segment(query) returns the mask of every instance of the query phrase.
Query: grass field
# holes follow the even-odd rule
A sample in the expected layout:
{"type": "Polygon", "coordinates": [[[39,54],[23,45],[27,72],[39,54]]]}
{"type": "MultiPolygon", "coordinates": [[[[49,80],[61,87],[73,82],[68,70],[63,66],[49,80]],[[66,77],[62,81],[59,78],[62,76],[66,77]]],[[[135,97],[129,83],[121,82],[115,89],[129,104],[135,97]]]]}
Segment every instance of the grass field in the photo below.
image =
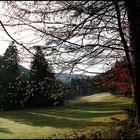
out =
{"type": "Polygon", "coordinates": [[[100,131],[107,131],[111,128],[112,121],[111,116],[120,120],[126,120],[128,116],[127,115],[125,109],[127,108],[131,108],[132,104],[131,99],[124,97],[120,97],[114,96],[109,93],[101,93],[99,94],[83,97],[70,101],[66,101],[65,106],[53,107],[47,107],[41,108],[27,109],[15,111],[10,111],[0,112],[0,139],[12,139],[16,138],[20,139],[24,139],[28,138],[28,139],[57,138],[72,138],[76,135],[88,135],[93,132],[100,131]]]}

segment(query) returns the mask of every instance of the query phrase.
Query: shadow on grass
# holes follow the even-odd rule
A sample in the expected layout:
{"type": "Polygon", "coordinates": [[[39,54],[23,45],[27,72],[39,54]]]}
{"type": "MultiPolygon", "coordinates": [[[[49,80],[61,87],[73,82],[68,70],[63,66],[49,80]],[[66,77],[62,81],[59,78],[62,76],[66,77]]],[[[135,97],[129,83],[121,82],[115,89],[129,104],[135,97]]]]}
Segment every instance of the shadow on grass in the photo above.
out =
{"type": "Polygon", "coordinates": [[[12,132],[5,128],[0,128],[0,134],[3,133],[12,134],[12,132]]]}
{"type": "Polygon", "coordinates": [[[86,124],[90,122],[90,121],[87,120],[90,118],[94,118],[108,116],[113,115],[120,114],[123,112],[109,113],[89,113],[85,114],[83,111],[83,113],[79,113],[75,114],[76,113],[69,114],[68,112],[64,117],[61,113],[61,111],[59,115],[58,114],[59,112],[53,114],[49,112],[43,113],[36,112],[32,111],[34,112],[25,112],[20,115],[18,114],[13,114],[9,115],[7,114],[1,115],[1,117],[20,123],[29,125],[38,126],[49,126],[59,128],[82,128],[87,125],[86,124]]]}
{"type": "Polygon", "coordinates": [[[119,102],[115,103],[116,102],[80,102],[82,103],[78,102],[77,103],[71,104],[68,105],[68,109],[69,107],[72,108],[82,108],[93,111],[93,110],[96,111],[110,111],[114,110],[114,111],[119,109],[130,108],[132,107],[131,103],[125,103],[121,102],[123,103],[119,102]]]}
{"type": "MultiPolygon", "coordinates": [[[[3,118],[14,121],[19,123],[36,126],[44,126],[60,128],[85,128],[88,124],[92,123],[93,125],[93,122],[89,122],[91,121],[91,119],[102,117],[105,117],[115,115],[124,113],[124,112],[120,110],[124,107],[128,107],[130,105],[128,104],[121,104],[121,106],[120,107],[120,103],[108,102],[99,102],[95,103],[91,103],[77,104],[67,107],[55,107],[49,108],[51,107],[32,109],[28,109],[17,111],[13,111],[1,112],[0,115],[3,118]],[[109,112],[109,111],[113,111],[114,112],[109,112]]],[[[94,126],[102,126],[109,125],[109,123],[107,122],[99,122],[94,124],[94,126]]]]}

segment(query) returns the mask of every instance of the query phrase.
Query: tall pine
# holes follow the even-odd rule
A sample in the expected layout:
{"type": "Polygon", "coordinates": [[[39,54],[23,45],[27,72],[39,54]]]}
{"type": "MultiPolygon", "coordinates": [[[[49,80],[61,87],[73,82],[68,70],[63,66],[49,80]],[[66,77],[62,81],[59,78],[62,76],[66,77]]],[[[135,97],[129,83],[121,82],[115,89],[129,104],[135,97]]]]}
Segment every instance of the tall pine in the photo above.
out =
{"type": "Polygon", "coordinates": [[[13,41],[6,50],[5,54],[4,52],[4,57],[3,57],[5,65],[4,66],[6,72],[6,76],[5,81],[7,81],[9,83],[15,83],[15,80],[18,78],[19,74],[20,74],[18,65],[19,59],[17,47],[13,44],[15,43],[13,41]]]}
{"type": "Polygon", "coordinates": [[[42,46],[34,46],[34,48],[36,52],[35,56],[33,57],[33,61],[31,63],[31,79],[37,83],[39,83],[45,80],[46,79],[48,79],[49,82],[55,79],[54,73],[52,71],[48,63],[45,58],[45,54],[44,56],[42,49],[42,46]]]}
{"type": "Polygon", "coordinates": [[[30,93],[32,97],[31,100],[31,104],[35,106],[50,104],[51,102],[50,97],[51,99],[51,95],[53,95],[55,89],[54,84],[55,86],[55,76],[50,67],[48,63],[45,58],[45,56],[42,50],[42,47],[40,46],[34,46],[34,48],[36,52],[34,58],[33,56],[33,61],[31,63],[31,69],[30,76],[31,80],[30,93]]]}
{"type": "Polygon", "coordinates": [[[19,93],[18,89],[19,81],[20,71],[18,65],[19,60],[18,51],[16,46],[13,41],[8,47],[5,52],[3,57],[1,59],[0,72],[1,70],[1,76],[0,76],[2,80],[1,83],[1,93],[2,91],[1,98],[1,106],[0,108],[3,110],[11,109],[15,109],[18,105],[18,97],[19,93]]]}

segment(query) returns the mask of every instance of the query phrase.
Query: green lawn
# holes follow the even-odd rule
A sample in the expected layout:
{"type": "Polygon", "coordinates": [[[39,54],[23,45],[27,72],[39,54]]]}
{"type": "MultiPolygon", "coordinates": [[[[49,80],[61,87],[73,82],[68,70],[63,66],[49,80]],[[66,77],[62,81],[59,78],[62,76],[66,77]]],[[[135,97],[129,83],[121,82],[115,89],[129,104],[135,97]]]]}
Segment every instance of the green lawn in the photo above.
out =
{"type": "Polygon", "coordinates": [[[102,131],[108,131],[112,123],[112,121],[111,117],[117,118],[118,119],[122,121],[127,119],[128,117],[125,110],[127,108],[131,108],[132,104],[131,99],[124,97],[120,97],[114,96],[109,93],[101,93],[95,95],[87,96],[75,99],[76,100],[69,101],[65,103],[65,106],[61,107],[49,107],[41,108],[27,109],[16,111],[10,111],[0,112],[0,138],[5,139],[9,138],[13,139],[16,138],[20,139],[26,138],[30,139],[53,138],[73,138],[76,134],[80,136],[81,135],[87,135],[91,133],[91,132],[102,131]]]}

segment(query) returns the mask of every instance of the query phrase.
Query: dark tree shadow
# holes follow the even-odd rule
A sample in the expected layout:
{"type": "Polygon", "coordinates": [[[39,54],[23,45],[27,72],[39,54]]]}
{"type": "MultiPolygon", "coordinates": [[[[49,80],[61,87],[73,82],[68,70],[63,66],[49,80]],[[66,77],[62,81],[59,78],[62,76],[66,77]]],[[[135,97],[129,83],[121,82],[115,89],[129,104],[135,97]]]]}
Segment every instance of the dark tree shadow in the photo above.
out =
{"type": "Polygon", "coordinates": [[[74,105],[71,105],[70,109],[71,108],[80,108],[78,107],[82,108],[81,107],[84,109],[91,110],[92,112],[93,108],[91,107],[94,107],[94,111],[110,111],[115,110],[113,111],[121,109],[130,108],[132,107],[131,103],[123,103],[117,102],[119,103],[113,102],[81,102],[83,103],[77,102],[79,103],[74,103],[74,105]]]}
{"type": "MultiPolygon", "coordinates": [[[[3,118],[5,118],[19,123],[36,126],[49,126],[59,128],[83,128],[89,124],[92,123],[93,125],[93,122],[90,122],[92,118],[105,117],[124,113],[126,112],[120,111],[123,107],[127,107],[130,105],[128,104],[124,104],[122,103],[120,107],[120,103],[108,102],[98,102],[96,103],[91,103],[77,104],[73,106],[67,107],[51,107],[30,109],[26,109],[19,111],[13,111],[1,112],[0,115],[3,118]]],[[[94,126],[99,126],[99,125],[103,126],[104,125],[108,125],[108,122],[97,122],[99,123],[94,123],[94,126]]]]}
{"type": "Polygon", "coordinates": [[[13,134],[13,133],[6,128],[0,128],[0,133],[2,133],[13,134]]]}

